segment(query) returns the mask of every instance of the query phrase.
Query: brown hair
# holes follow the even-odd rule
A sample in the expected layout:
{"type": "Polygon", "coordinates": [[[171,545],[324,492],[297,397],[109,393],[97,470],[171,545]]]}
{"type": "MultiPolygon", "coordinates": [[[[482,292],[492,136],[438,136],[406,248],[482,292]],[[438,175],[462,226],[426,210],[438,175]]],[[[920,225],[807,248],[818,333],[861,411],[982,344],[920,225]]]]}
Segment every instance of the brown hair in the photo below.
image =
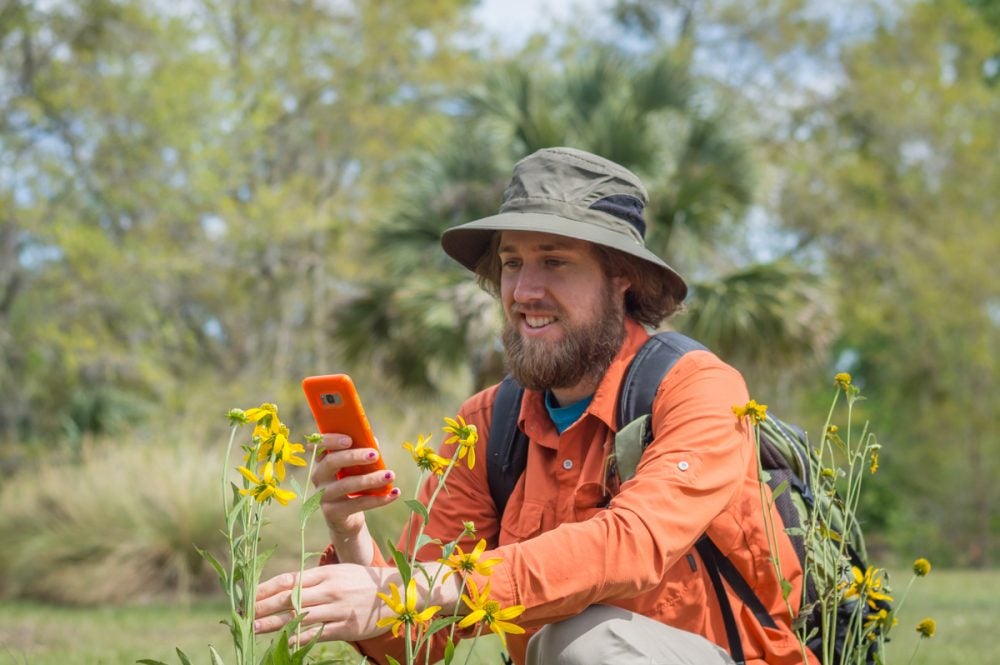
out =
{"type": "MultiPolygon", "coordinates": [[[[679,311],[682,306],[673,295],[670,284],[662,278],[662,272],[654,265],[625,253],[596,243],[592,243],[605,274],[609,277],[624,276],[631,284],[625,295],[625,313],[642,324],[655,328],[665,319],[679,311]]],[[[475,272],[478,285],[496,298],[500,295],[501,260],[498,253],[500,232],[495,232],[487,249],[475,265],[475,272]]]]}

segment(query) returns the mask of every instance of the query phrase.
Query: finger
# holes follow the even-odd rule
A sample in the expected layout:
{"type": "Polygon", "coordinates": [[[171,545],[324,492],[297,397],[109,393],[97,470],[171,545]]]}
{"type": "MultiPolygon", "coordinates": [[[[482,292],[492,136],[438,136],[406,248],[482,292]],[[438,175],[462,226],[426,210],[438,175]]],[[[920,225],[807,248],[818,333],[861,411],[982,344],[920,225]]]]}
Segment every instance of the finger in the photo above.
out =
{"type": "MultiPolygon", "coordinates": [[[[296,584],[298,575],[294,573],[282,573],[258,584],[254,600],[258,601],[276,596],[290,591],[296,584]]],[[[290,603],[281,609],[291,608],[290,603]]]]}
{"type": "Polygon", "coordinates": [[[254,632],[259,634],[275,632],[281,629],[295,617],[294,611],[288,610],[276,614],[265,616],[257,616],[254,621],[253,628],[254,632]]]}
{"type": "Polygon", "coordinates": [[[324,492],[324,502],[328,503],[337,501],[345,497],[366,493],[373,494],[383,494],[378,490],[383,490],[395,480],[396,474],[392,470],[384,469],[363,474],[347,476],[327,484],[321,488],[324,492]]]}
{"type": "Polygon", "coordinates": [[[307,447],[318,448],[317,460],[321,461],[331,452],[350,448],[352,444],[352,439],[348,435],[337,433],[327,433],[321,435],[323,439],[318,443],[306,443],[307,447]]]}
{"type": "Polygon", "coordinates": [[[315,486],[336,480],[338,472],[347,467],[363,466],[375,463],[379,460],[379,453],[373,448],[352,448],[345,450],[329,450],[324,458],[317,463],[312,479],[315,486]]]}

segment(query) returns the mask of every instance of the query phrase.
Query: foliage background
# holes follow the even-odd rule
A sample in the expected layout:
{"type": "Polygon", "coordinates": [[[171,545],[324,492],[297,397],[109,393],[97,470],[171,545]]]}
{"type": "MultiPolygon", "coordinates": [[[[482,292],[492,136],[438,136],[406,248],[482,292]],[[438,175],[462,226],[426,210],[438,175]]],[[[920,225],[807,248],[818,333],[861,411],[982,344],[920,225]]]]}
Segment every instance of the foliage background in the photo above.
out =
{"type": "MultiPolygon", "coordinates": [[[[497,308],[436,245],[441,229],[494,211],[514,160],[538,147],[563,144],[599,151],[637,170],[651,190],[649,242],[693,283],[688,312],[670,323],[704,340],[744,372],[755,398],[808,428],[821,426],[833,372],[850,371],[869,399],[864,410],[885,447],[865,508],[869,537],[880,556],[905,562],[920,554],[944,566],[987,567],[996,564],[1000,459],[996,402],[1000,312],[1000,164],[1000,4],[994,0],[815,1],[803,0],[618,0],[592,28],[557,24],[512,50],[484,36],[469,1],[192,0],[182,4],[104,0],[4,1],[0,6],[0,528],[0,597],[87,604],[183,597],[214,588],[189,544],[218,545],[214,491],[228,408],[274,401],[301,435],[312,429],[297,383],[306,375],[346,371],[355,377],[392,464],[397,443],[434,430],[470,391],[498,378],[497,308]]],[[[375,520],[380,540],[392,534],[400,516],[388,510],[375,520]]],[[[311,533],[312,547],[323,547],[324,533],[311,533]]]]}

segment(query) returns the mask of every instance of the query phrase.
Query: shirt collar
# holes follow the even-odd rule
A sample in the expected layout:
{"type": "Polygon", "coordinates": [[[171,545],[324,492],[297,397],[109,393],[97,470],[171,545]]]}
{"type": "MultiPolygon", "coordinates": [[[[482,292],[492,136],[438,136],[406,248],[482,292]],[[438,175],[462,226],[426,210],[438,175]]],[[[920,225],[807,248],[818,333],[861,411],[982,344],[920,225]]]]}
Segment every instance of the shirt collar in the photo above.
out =
{"type": "MultiPolygon", "coordinates": [[[[631,361],[640,348],[649,339],[649,334],[642,325],[627,316],[625,322],[625,336],[621,347],[605,373],[584,415],[590,414],[598,418],[613,431],[617,430],[616,417],[616,406],[621,383],[631,361]]],[[[529,390],[525,390],[519,420],[519,425],[532,441],[553,449],[558,448],[559,434],[545,409],[543,392],[529,390]]]]}

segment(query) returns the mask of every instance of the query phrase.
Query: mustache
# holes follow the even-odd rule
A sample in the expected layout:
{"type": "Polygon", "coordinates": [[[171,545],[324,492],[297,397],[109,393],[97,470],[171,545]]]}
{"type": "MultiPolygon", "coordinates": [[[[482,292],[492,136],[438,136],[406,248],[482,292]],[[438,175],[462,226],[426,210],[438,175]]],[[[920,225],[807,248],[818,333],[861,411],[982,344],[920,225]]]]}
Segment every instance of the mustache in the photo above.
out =
{"type": "Polygon", "coordinates": [[[512,314],[529,315],[541,312],[547,315],[561,316],[562,312],[560,308],[554,304],[543,303],[523,304],[515,302],[511,305],[509,309],[512,314]]]}

